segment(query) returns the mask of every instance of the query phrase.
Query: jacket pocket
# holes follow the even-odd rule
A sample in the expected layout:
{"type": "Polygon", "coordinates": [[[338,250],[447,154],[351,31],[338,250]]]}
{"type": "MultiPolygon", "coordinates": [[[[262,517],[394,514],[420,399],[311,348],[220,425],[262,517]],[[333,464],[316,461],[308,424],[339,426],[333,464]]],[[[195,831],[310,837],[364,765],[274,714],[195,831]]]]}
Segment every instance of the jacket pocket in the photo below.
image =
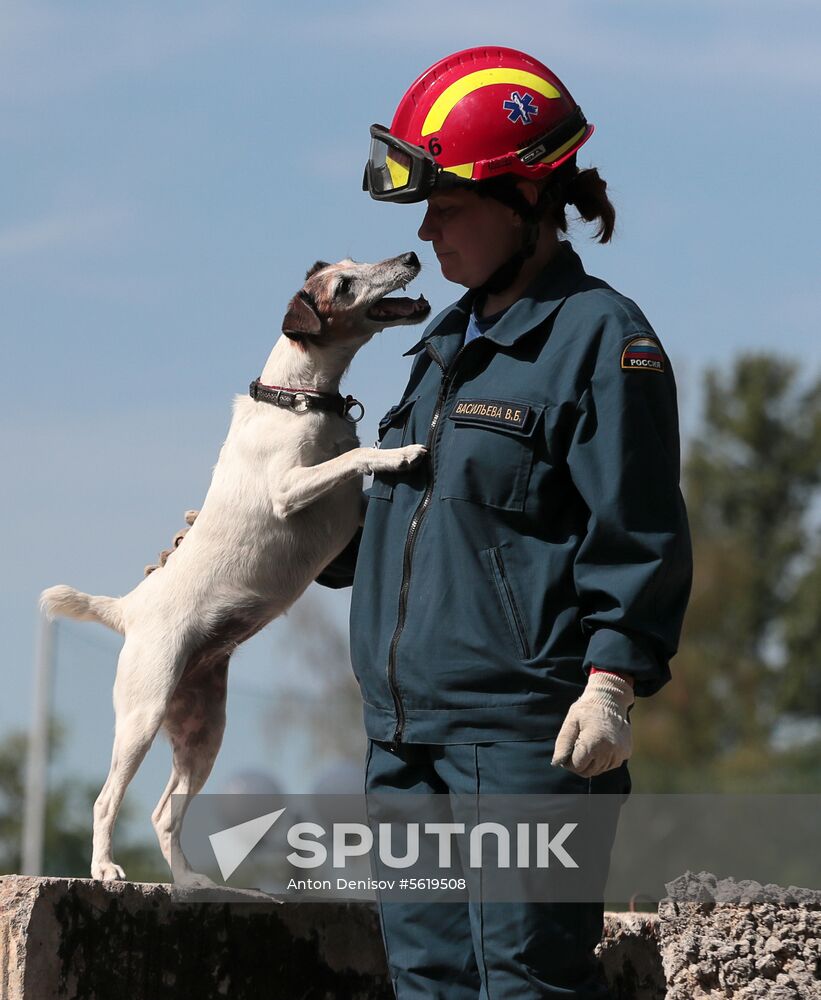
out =
{"type": "MultiPolygon", "coordinates": [[[[403,446],[407,440],[409,420],[412,409],[417,397],[413,397],[393,406],[381,419],[378,426],[378,446],[379,450],[398,448],[403,446]]],[[[398,478],[398,473],[380,472],[375,472],[372,486],[365,492],[369,498],[391,500],[394,486],[398,478]]]]}
{"type": "Polygon", "coordinates": [[[524,659],[531,659],[531,652],[522,617],[514,596],[510,580],[506,571],[500,547],[494,547],[484,551],[484,555],[488,561],[493,581],[512,637],[519,655],[524,659]]]}
{"type": "Polygon", "coordinates": [[[494,508],[515,511],[524,511],[534,458],[535,430],[540,426],[545,405],[515,401],[487,401],[486,407],[494,406],[493,412],[523,414],[518,422],[476,417],[469,412],[469,404],[483,405],[483,400],[456,400],[446,420],[436,464],[441,498],[464,500],[494,508]]]}

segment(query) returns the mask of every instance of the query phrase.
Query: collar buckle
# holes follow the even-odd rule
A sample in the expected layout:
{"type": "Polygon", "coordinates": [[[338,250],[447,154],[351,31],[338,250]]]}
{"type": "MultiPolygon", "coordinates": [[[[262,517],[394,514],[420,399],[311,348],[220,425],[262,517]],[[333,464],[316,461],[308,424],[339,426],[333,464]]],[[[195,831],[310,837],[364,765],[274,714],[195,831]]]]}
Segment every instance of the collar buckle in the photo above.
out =
{"type": "Polygon", "coordinates": [[[311,409],[316,409],[334,412],[354,423],[359,422],[364,415],[364,405],[350,395],[344,398],[338,393],[328,393],[313,389],[289,388],[263,384],[258,377],[249,384],[249,395],[256,401],[262,401],[301,413],[311,409]],[[350,414],[357,406],[360,410],[355,417],[350,414]]]}

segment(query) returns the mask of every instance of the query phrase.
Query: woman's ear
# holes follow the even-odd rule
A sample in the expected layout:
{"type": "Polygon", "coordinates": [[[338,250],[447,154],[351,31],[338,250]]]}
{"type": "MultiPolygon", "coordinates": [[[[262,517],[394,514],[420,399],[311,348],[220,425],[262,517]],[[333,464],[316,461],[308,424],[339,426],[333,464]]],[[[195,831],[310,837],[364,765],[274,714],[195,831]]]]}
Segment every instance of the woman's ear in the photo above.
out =
{"type": "Polygon", "coordinates": [[[531,206],[535,206],[538,200],[540,191],[540,185],[535,181],[523,178],[517,180],[517,186],[520,192],[531,206]]]}

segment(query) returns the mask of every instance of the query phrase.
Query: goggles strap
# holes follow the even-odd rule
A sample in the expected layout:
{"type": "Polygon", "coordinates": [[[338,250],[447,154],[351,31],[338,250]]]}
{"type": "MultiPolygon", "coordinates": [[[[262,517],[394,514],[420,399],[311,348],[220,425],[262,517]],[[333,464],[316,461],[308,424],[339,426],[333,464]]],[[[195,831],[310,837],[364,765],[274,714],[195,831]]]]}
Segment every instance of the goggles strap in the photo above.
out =
{"type": "Polygon", "coordinates": [[[478,182],[475,189],[480,196],[495,198],[515,211],[524,221],[522,239],[519,249],[491,275],[476,291],[476,295],[496,294],[508,288],[516,279],[525,261],[533,255],[538,243],[541,218],[548,204],[565,204],[568,184],[577,171],[575,156],[568,161],[568,169],[559,168],[554,179],[543,187],[535,204],[531,206],[511,177],[502,177],[486,181],[478,182]]]}

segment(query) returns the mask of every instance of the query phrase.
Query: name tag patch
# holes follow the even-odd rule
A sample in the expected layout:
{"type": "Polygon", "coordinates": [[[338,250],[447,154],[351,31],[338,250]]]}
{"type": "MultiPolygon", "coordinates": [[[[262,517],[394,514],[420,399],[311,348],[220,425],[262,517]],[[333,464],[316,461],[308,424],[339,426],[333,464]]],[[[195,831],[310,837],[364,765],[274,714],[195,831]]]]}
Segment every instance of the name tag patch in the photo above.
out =
{"type": "Polygon", "coordinates": [[[461,423],[510,428],[520,431],[524,430],[532,408],[525,404],[496,399],[458,399],[449,414],[449,418],[461,423]]]}
{"type": "Polygon", "coordinates": [[[621,358],[621,370],[640,370],[665,372],[664,357],[657,341],[649,337],[637,337],[630,341],[624,349],[621,358]]]}

